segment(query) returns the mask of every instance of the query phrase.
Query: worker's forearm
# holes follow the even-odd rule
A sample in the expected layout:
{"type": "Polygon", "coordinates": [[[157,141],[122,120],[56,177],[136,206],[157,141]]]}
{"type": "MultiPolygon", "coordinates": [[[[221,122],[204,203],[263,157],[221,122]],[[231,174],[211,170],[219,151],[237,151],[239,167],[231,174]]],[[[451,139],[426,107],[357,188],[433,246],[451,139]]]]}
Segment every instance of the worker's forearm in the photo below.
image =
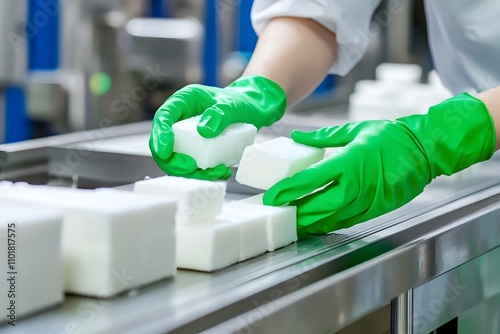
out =
{"type": "Polygon", "coordinates": [[[287,95],[288,106],[296,103],[311,93],[323,79],[335,61],[337,47],[335,34],[311,19],[282,17],[271,20],[261,35],[251,60],[243,75],[254,74],[264,76],[277,83],[284,89],[287,95]]]}
{"type": "Polygon", "coordinates": [[[500,150],[500,86],[481,93],[476,96],[484,102],[488,109],[493,119],[495,127],[496,137],[496,150],[500,150]]]}

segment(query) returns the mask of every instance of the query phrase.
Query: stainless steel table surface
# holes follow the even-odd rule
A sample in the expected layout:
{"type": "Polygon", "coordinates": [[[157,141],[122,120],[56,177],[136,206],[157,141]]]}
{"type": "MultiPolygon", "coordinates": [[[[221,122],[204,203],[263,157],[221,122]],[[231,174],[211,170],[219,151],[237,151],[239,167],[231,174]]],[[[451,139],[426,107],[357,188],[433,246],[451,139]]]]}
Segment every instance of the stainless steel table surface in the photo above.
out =
{"type": "Polygon", "coordinates": [[[71,133],[7,144],[0,144],[0,180],[24,181],[28,181],[32,183],[43,183],[47,181],[47,177],[50,169],[49,164],[49,148],[74,143],[90,145],[107,138],[132,135],[140,133],[147,133],[151,127],[151,122],[143,122],[112,127],[107,127],[93,130],[71,133]]]}
{"type": "MultiPolygon", "coordinates": [[[[371,266],[374,271],[380,264],[379,257],[389,254],[393,256],[407,256],[403,249],[415,240],[431,235],[440,229],[460,223],[461,218],[468,215],[481,215],[484,209],[500,201],[500,163],[496,157],[490,161],[477,165],[471,174],[435,180],[419,197],[400,209],[352,228],[321,236],[313,236],[289,246],[213,273],[179,270],[174,278],[152,284],[109,300],[99,300],[69,295],[60,307],[20,320],[15,328],[0,327],[0,332],[11,333],[160,333],[168,332],[189,333],[204,331],[226,322],[247,321],[241,316],[252,312],[264,305],[269,305],[270,299],[282,299],[289,295],[291,301],[302,293],[313,295],[316,288],[328,280],[343,279],[346,272],[355,273],[359,266],[371,266]]],[[[376,286],[358,287],[358,294],[364,294],[365,307],[360,306],[359,301],[352,300],[353,305],[342,305],[352,311],[343,314],[344,318],[338,319],[337,323],[347,323],[370,310],[371,301],[384,300],[376,286]]],[[[397,275],[386,282],[402,289],[410,282],[399,282],[397,275]]],[[[413,267],[392,268],[396,274],[413,267]]],[[[423,275],[414,281],[421,282],[430,277],[423,275]]],[[[436,271],[428,275],[440,274],[436,271]]]]}

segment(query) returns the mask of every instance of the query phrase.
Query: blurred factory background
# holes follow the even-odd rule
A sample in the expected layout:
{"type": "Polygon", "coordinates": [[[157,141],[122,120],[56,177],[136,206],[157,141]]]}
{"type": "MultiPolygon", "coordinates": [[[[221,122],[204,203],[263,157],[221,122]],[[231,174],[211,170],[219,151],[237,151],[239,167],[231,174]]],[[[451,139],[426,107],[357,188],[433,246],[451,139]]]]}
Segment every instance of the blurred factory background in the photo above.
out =
{"type": "MultiPolygon", "coordinates": [[[[150,119],[160,104],[176,90],[189,83],[224,86],[240,75],[255,46],[257,39],[250,20],[252,0],[1,0],[0,7],[0,143],[7,143],[71,132],[98,128],[150,119]]],[[[426,74],[432,66],[428,49],[422,1],[401,2],[397,9],[384,0],[375,13],[369,35],[360,34],[360,43],[369,45],[364,58],[347,77],[329,75],[311,97],[293,109],[299,111],[335,106],[345,106],[357,82],[364,79],[373,79],[377,65],[386,62],[419,64],[426,74]]],[[[331,112],[345,112],[346,108],[330,108],[331,112]]]]}

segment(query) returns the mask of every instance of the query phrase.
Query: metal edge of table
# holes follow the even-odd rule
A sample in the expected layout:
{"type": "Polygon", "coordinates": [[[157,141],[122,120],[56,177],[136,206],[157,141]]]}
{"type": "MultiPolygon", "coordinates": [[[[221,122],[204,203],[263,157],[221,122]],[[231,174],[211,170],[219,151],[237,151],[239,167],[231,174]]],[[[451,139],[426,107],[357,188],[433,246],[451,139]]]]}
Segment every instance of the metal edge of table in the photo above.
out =
{"type": "MultiPolygon", "coordinates": [[[[500,268],[498,264],[500,260],[500,247],[497,247],[423,284],[409,291],[412,295],[413,312],[410,319],[411,329],[409,329],[411,334],[425,334],[444,325],[456,318],[460,319],[471,309],[496,296],[500,296],[500,268]]],[[[459,327],[461,333],[471,333],[463,328],[459,327]]],[[[453,248],[449,246],[448,251],[455,252],[453,248]]],[[[498,333],[497,329],[488,333],[498,333]]],[[[498,320],[498,313],[495,318],[498,320]]]]}
{"type": "Polygon", "coordinates": [[[144,121],[144,122],[115,126],[105,127],[98,129],[65,134],[42,138],[24,141],[16,143],[0,145],[0,170],[12,166],[16,166],[28,164],[35,162],[46,161],[48,157],[47,149],[50,147],[63,145],[82,142],[89,142],[98,141],[103,139],[149,132],[151,127],[151,121],[144,121]]]}
{"type": "Polygon", "coordinates": [[[472,204],[469,199],[460,200],[418,217],[411,219],[389,229],[382,231],[366,240],[361,239],[346,246],[348,251],[340,254],[338,248],[320,253],[285,268],[280,269],[246,283],[242,286],[236,286],[217,298],[215,310],[213,300],[201,300],[190,309],[166,309],[150,314],[139,323],[132,320],[126,327],[115,328],[117,332],[132,332],[136,331],[156,333],[161,332],[183,333],[198,332],[229,323],[242,325],[241,319],[260,319],[254,314],[271,301],[273,312],[266,312],[264,318],[270,327],[261,324],[252,331],[266,333],[271,328],[300,333],[301,324],[307,324],[307,316],[314,320],[314,326],[318,326],[318,318],[328,322],[327,330],[342,327],[387,304],[393,297],[499,245],[500,239],[500,230],[487,242],[461,246],[470,248],[469,257],[443,262],[439,253],[433,254],[431,245],[444,234],[457,228],[465,228],[474,235],[471,221],[483,227],[475,233],[490,233],[487,229],[492,223],[491,214],[499,214],[500,186],[485,191],[488,196],[472,204]],[[353,282],[363,279],[363,284],[353,289],[353,282]],[[326,315],[318,311],[318,305],[329,310],[326,315]],[[283,307],[278,307],[276,300],[287,300],[283,307]],[[300,316],[294,316],[293,307],[301,309],[300,316]],[[287,298],[276,298],[276,293],[287,298]],[[267,319],[280,319],[273,322],[267,319]],[[312,304],[306,301],[315,300],[312,304]]]}
{"type": "MultiPolygon", "coordinates": [[[[375,258],[318,281],[283,297],[272,298],[273,290],[268,291],[269,302],[213,327],[207,333],[233,332],[248,333],[261,333],[276,332],[301,333],[314,331],[324,333],[338,330],[389,303],[394,298],[476,258],[491,251],[500,246],[500,193],[443,215],[429,214],[424,222],[416,223],[413,219],[382,233],[380,239],[369,244],[361,252],[367,252],[375,248],[383,248],[391,244],[398,247],[375,258]]],[[[335,262],[330,259],[314,270],[327,266],[335,267],[335,262]]],[[[284,289],[282,284],[274,289],[284,289]]],[[[374,240],[375,234],[370,239],[374,240]]]]}

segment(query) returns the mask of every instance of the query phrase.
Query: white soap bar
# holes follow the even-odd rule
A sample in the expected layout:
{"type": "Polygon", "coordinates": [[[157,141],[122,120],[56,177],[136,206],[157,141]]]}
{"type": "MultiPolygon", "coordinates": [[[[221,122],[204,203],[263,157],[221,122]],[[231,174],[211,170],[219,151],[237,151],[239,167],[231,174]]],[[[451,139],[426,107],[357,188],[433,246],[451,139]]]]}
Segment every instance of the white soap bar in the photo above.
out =
{"type": "Polygon", "coordinates": [[[390,82],[392,83],[397,82],[401,84],[406,84],[419,83],[421,79],[422,73],[422,69],[419,65],[413,64],[387,63],[384,63],[377,66],[375,74],[377,80],[390,82]]]}
{"type": "Polygon", "coordinates": [[[240,257],[240,232],[241,228],[239,224],[215,219],[217,220],[209,222],[187,225],[178,225],[176,229],[177,235],[177,267],[187,269],[210,272],[224,268],[239,261],[240,257]]]}
{"type": "Polygon", "coordinates": [[[296,207],[292,206],[266,206],[262,204],[262,194],[258,195],[230,203],[229,205],[235,206],[249,211],[253,211],[257,213],[261,213],[266,216],[267,222],[267,251],[273,251],[297,241],[296,214],[296,207]]]}
{"type": "Polygon", "coordinates": [[[254,210],[247,207],[240,207],[229,205],[224,205],[222,212],[216,219],[230,224],[237,223],[240,227],[240,252],[239,259],[242,261],[249,259],[264,253],[267,251],[267,217],[261,212],[257,212],[254,210]]]}
{"type": "Polygon", "coordinates": [[[61,252],[62,212],[54,208],[16,201],[0,199],[0,265],[3,274],[0,280],[0,306],[6,317],[0,322],[15,320],[9,315],[14,314],[18,317],[45,309],[61,303],[63,299],[63,264],[61,252]]]}
{"type": "Polygon", "coordinates": [[[135,223],[141,223],[141,232],[135,238],[141,257],[139,272],[135,282],[138,286],[169,277],[174,276],[176,272],[175,255],[176,244],[175,227],[175,218],[177,202],[171,199],[158,198],[157,196],[115,190],[111,189],[102,188],[95,190],[96,196],[120,201],[122,205],[126,205],[142,207],[141,211],[141,215],[135,223]]]}
{"type": "Polygon", "coordinates": [[[175,139],[173,151],[179,153],[187,154],[195,159],[199,168],[205,169],[211,167],[215,167],[220,164],[224,164],[227,166],[231,166],[239,162],[246,146],[250,145],[254,142],[257,130],[254,125],[242,123],[232,124],[227,127],[221,134],[214,138],[205,138],[200,135],[197,130],[197,124],[202,116],[197,116],[175,123],[172,127],[175,139]]]}
{"type": "Polygon", "coordinates": [[[106,298],[127,290],[171,276],[175,273],[175,221],[176,201],[156,197],[123,192],[116,190],[87,190],[38,186],[15,186],[11,189],[0,193],[0,199],[8,199],[27,200],[59,207],[64,213],[62,244],[64,264],[65,292],[106,298]]]}
{"type": "Polygon", "coordinates": [[[180,177],[165,176],[157,178],[140,181],[135,183],[134,188],[135,192],[169,197],[177,200],[178,204],[176,221],[180,224],[185,224],[209,221],[221,213],[226,187],[226,183],[222,182],[215,182],[184,178],[180,177]]]}
{"type": "Polygon", "coordinates": [[[289,177],[300,171],[321,160],[324,156],[325,150],[296,143],[290,138],[280,137],[269,141],[255,144],[247,147],[245,150],[236,175],[236,179],[239,183],[264,190],[268,189],[282,179],[289,177]]]}
{"type": "Polygon", "coordinates": [[[243,203],[237,204],[232,203],[224,206],[221,214],[215,219],[200,223],[177,226],[177,267],[210,272],[224,268],[239,261],[243,261],[265,253],[268,248],[268,227],[269,215],[257,205],[243,203]]]}

